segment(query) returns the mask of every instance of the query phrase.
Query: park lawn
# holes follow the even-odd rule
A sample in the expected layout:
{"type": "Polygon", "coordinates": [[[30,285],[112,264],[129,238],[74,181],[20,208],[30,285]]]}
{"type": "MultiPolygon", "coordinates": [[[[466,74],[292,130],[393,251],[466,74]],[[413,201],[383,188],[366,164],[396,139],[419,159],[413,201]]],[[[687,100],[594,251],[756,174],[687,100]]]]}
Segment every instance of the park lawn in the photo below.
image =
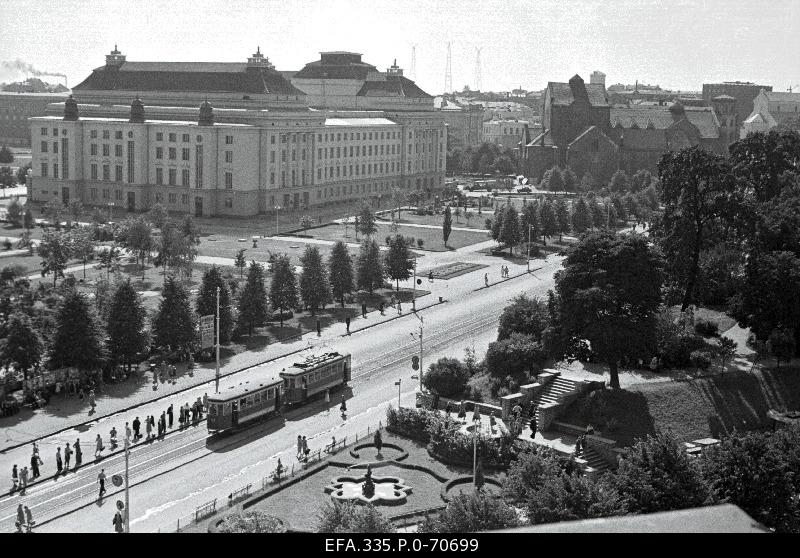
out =
{"type": "Polygon", "coordinates": [[[41,266],[42,258],[37,255],[17,255],[0,258],[0,268],[15,266],[22,266],[26,271],[24,272],[28,275],[40,272],[41,266]]]}
{"type": "MultiPolygon", "coordinates": [[[[300,265],[300,257],[304,254],[306,245],[303,241],[302,237],[298,237],[297,242],[293,242],[268,238],[258,238],[257,247],[253,249],[253,244],[250,236],[237,238],[217,234],[201,237],[201,241],[198,247],[198,255],[235,259],[239,250],[245,249],[245,257],[247,261],[267,262],[271,255],[287,254],[294,265],[300,265]],[[246,238],[246,242],[239,242],[238,238],[246,238]]],[[[309,244],[318,248],[323,259],[327,261],[333,246],[324,244],[309,244]]],[[[348,249],[355,261],[358,254],[358,248],[352,247],[348,249]]],[[[355,242],[352,237],[348,242],[355,242]]]]}
{"type": "MultiPolygon", "coordinates": [[[[478,231],[486,231],[485,226],[485,219],[492,216],[492,211],[485,211],[480,215],[475,211],[470,211],[470,218],[468,222],[465,218],[462,209],[462,214],[457,219],[455,215],[452,215],[452,226],[455,228],[465,228],[474,229],[478,231]]],[[[400,225],[406,223],[430,225],[438,227],[441,227],[443,220],[443,215],[418,215],[412,211],[403,211],[401,220],[397,222],[400,225]]],[[[384,222],[389,223],[391,219],[389,213],[384,213],[378,217],[380,223],[384,222]]]]}
{"type": "MultiPolygon", "coordinates": [[[[634,444],[635,440],[660,431],[672,431],[680,440],[689,441],[708,437],[719,438],[730,434],[734,431],[761,430],[772,427],[766,413],[772,408],[783,411],[800,409],[800,366],[780,368],[760,369],[753,371],[732,371],[721,375],[685,381],[657,382],[635,385],[625,390],[604,390],[596,396],[605,406],[603,412],[582,409],[581,399],[574,403],[560,420],[582,426],[591,422],[604,436],[614,439],[624,446],[634,444]],[[608,417],[614,417],[616,428],[607,429],[608,417]]],[[[603,405],[593,405],[595,409],[603,405]]]]}
{"type": "MultiPolygon", "coordinates": [[[[424,228],[399,225],[397,233],[407,237],[412,237],[423,240],[423,250],[435,251],[440,252],[472,245],[487,240],[487,231],[461,231],[453,230],[448,240],[448,248],[445,248],[442,237],[441,222],[437,228],[424,228]]],[[[334,241],[341,240],[352,243],[363,241],[363,235],[358,236],[358,241],[356,240],[352,225],[348,226],[347,238],[344,234],[344,225],[336,224],[307,230],[303,235],[308,237],[334,241]]],[[[377,224],[377,232],[372,236],[380,244],[385,244],[385,237],[393,234],[388,223],[380,221],[377,224]]],[[[414,249],[418,249],[415,241],[414,249]]]]}
{"type": "MultiPolygon", "coordinates": [[[[696,307],[694,310],[694,315],[695,321],[702,319],[717,322],[719,326],[720,335],[736,325],[736,320],[728,315],[723,311],[704,307],[696,307]]],[[[669,310],[671,315],[676,318],[680,312],[680,305],[676,305],[669,308],[669,310]]]]}

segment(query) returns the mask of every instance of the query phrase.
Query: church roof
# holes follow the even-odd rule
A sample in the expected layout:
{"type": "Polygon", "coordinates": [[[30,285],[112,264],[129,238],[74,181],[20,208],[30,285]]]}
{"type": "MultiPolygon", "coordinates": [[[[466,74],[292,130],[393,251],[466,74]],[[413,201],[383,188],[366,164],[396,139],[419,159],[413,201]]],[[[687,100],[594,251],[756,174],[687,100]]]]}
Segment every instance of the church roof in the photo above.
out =
{"type": "MultiPolygon", "coordinates": [[[[548,89],[550,92],[552,103],[556,105],[570,105],[575,100],[572,89],[569,83],[549,82],[548,89]]],[[[588,96],[589,101],[592,106],[608,106],[609,104],[607,95],[604,86],[600,84],[585,84],[585,88],[588,96]]]]}
{"type": "Polygon", "coordinates": [[[800,93],[788,92],[775,92],[765,91],[768,101],[773,102],[791,102],[800,103],[800,93]]]}
{"type": "Polygon", "coordinates": [[[131,62],[125,61],[119,67],[105,66],[94,69],[91,75],[73,89],[77,92],[87,90],[116,90],[142,92],[146,91],[207,92],[223,92],[259,94],[305,95],[302,91],[294,87],[281,73],[269,68],[261,67],[248,67],[247,63],[201,62],[131,62]]]}
{"type": "MultiPolygon", "coordinates": [[[[670,127],[675,122],[668,107],[613,107],[610,112],[610,123],[612,128],[620,126],[626,130],[626,138],[629,130],[638,128],[646,132],[648,128],[652,130],[663,130],[670,127]]],[[[687,120],[698,128],[702,139],[719,139],[719,123],[713,110],[707,107],[683,107],[687,120]]]]}
{"type": "Polygon", "coordinates": [[[379,96],[383,97],[390,96],[412,98],[431,98],[432,96],[423,91],[411,80],[402,76],[387,76],[386,81],[366,81],[356,95],[358,96],[370,97],[379,96]]]}
{"type": "Polygon", "coordinates": [[[335,79],[366,80],[369,73],[378,71],[376,67],[365,62],[347,61],[343,63],[331,63],[327,61],[318,60],[307,64],[298,72],[292,78],[297,79],[335,79]]]}

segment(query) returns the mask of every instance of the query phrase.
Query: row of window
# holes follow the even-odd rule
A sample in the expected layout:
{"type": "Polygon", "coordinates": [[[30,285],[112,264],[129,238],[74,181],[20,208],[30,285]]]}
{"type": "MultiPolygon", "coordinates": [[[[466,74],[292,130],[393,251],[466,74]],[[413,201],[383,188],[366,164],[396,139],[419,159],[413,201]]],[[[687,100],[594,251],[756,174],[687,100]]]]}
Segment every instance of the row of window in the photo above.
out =
{"type": "MultiPolygon", "coordinates": [[[[40,135],[45,136],[49,135],[48,134],[48,128],[44,127],[43,126],[40,130],[40,135]]],[[[58,136],[58,128],[52,128],[52,135],[54,136],[58,136]]],[[[67,135],[67,131],[66,129],[62,129],[62,135],[67,135]]]]}

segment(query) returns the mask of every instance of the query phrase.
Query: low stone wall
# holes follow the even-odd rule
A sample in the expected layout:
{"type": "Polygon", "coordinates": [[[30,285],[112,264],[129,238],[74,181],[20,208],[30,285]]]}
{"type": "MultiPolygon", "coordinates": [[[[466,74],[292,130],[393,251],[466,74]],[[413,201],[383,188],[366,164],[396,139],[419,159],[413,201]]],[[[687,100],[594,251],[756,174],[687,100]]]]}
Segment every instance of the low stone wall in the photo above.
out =
{"type": "Polygon", "coordinates": [[[588,393],[597,389],[601,389],[605,386],[604,382],[589,381],[584,380],[576,382],[577,390],[560,398],[557,403],[544,404],[538,407],[539,411],[538,428],[542,431],[547,430],[560,415],[564,413],[569,406],[575,401],[588,393]]]}
{"type": "Polygon", "coordinates": [[[618,467],[619,451],[616,441],[605,438],[595,434],[596,435],[587,435],[585,439],[588,447],[593,450],[605,460],[612,468],[618,467]]]}
{"type": "MultiPolygon", "coordinates": [[[[502,412],[502,408],[496,405],[480,402],[465,400],[465,407],[467,412],[472,412],[477,404],[481,414],[487,416],[494,411],[496,416],[501,416],[502,412]]],[[[431,410],[435,396],[433,394],[417,392],[416,397],[416,406],[431,410]]],[[[452,411],[457,411],[460,405],[461,401],[440,396],[438,402],[438,410],[444,410],[449,402],[452,411]]]]}

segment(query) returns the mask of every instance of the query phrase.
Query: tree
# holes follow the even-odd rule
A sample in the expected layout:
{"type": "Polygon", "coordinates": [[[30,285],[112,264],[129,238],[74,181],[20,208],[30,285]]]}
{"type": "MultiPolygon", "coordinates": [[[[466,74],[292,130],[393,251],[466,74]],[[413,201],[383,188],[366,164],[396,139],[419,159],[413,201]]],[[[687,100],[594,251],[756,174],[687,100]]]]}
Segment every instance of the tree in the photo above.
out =
{"type": "Polygon", "coordinates": [[[502,492],[504,497],[514,502],[525,502],[530,500],[534,492],[538,490],[548,478],[559,478],[563,475],[569,475],[578,470],[578,465],[572,460],[558,454],[549,447],[537,445],[529,445],[517,454],[516,458],[511,462],[502,485],[502,492]]]}
{"type": "Polygon", "coordinates": [[[168,276],[162,290],[162,297],[152,323],[153,339],[156,346],[161,347],[170,347],[174,349],[190,349],[195,339],[195,332],[196,320],[191,308],[188,291],[172,276],[168,276]]]}
{"type": "Polygon", "coordinates": [[[328,264],[332,295],[336,300],[340,300],[343,309],[345,300],[345,295],[350,294],[354,289],[353,267],[352,260],[346,245],[341,241],[337,241],[331,251],[328,264]]]}
{"type": "Polygon", "coordinates": [[[620,169],[615,172],[612,176],[611,180],[609,184],[609,188],[611,192],[620,193],[628,192],[630,188],[629,183],[629,179],[625,171],[620,169]]]}
{"type": "Polygon", "coordinates": [[[570,214],[566,202],[563,198],[559,198],[555,204],[555,215],[558,233],[559,233],[559,242],[562,242],[563,238],[563,234],[570,232],[570,214]]]}
{"type": "Polygon", "coordinates": [[[358,289],[367,290],[371,295],[377,287],[379,289],[382,285],[385,274],[378,244],[373,240],[366,239],[361,246],[357,262],[357,285],[358,289]]]}
{"type": "Polygon", "coordinates": [[[509,247],[509,253],[513,252],[513,247],[519,242],[520,238],[519,217],[516,209],[513,204],[508,204],[504,210],[498,240],[504,245],[509,247]]]}
{"type": "Polygon", "coordinates": [[[564,269],[556,273],[556,290],[558,297],[558,320],[565,336],[576,342],[586,339],[591,345],[592,352],[609,365],[612,388],[619,388],[618,362],[624,358],[646,358],[655,354],[656,340],[656,314],[661,303],[661,288],[663,281],[663,260],[659,253],[648,245],[647,239],[634,235],[616,235],[612,233],[594,233],[584,237],[570,252],[564,261],[564,269]]]}
{"type": "Polygon", "coordinates": [[[306,231],[313,226],[314,222],[313,218],[311,216],[307,215],[303,215],[301,218],[299,223],[302,228],[306,231]]]}
{"type": "Polygon", "coordinates": [[[4,145],[0,149],[0,163],[5,164],[11,164],[14,160],[14,156],[10,149],[4,145]]]}
{"type": "Polygon", "coordinates": [[[502,500],[482,491],[471,491],[467,492],[460,492],[452,498],[445,509],[434,519],[427,518],[420,526],[418,532],[427,533],[462,533],[509,528],[517,526],[518,520],[516,512],[502,500]]]}
{"type": "Polygon", "coordinates": [[[769,336],[767,342],[769,350],[776,359],[776,363],[779,368],[781,359],[789,361],[795,353],[794,331],[779,328],[772,331],[769,336]]]}
{"type": "Polygon", "coordinates": [[[35,220],[32,212],[30,208],[26,203],[23,219],[23,225],[26,230],[31,231],[35,226],[35,220]]]}
{"type": "Polygon", "coordinates": [[[331,291],[327,273],[325,266],[317,246],[307,245],[304,254],[301,258],[300,294],[304,304],[310,309],[314,316],[317,309],[326,305],[331,299],[331,291]]]}
{"type": "Polygon", "coordinates": [[[52,199],[46,203],[42,209],[44,214],[53,226],[60,229],[60,224],[64,209],[64,207],[61,201],[57,199],[52,199]]]}
{"type": "Polygon", "coordinates": [[[588,206],[592,221],[593,228],[598,229],[604,228],[607,222],[607,218],[608,216],[605,210],[600,207],[596,197],[589,196],[588,206]]]}
{"type": "Polygon", "coordinates": [[[452,219],[450,207],[446,205],[443,216],[442,231],[444,243],[445,247],[447,247],[447,242],[451,233],[452,229],[452,219]]]}
{"type": "Polygon", "coordinates": [[[69,202],[68,209],[71,219],[71,221],[77,224],[84,210],[83,205],[79,199],[74,199],[69,202]]]}
{"type": "Polygon", "coordinates": [[[153,226],[160,230],[163,229],[164,225],[168,219],[168,212],[166,208],[160,203],[156,203],[150,210],[148,213],[147,218],[153,226]]]}
{"type": "Polygon", "coordinates": [[[539,217],[539,207],[537,202],[532,202],[532,203],[524,205],[522,209],[521,222],[523,228],[523,232],[530,241],[535,242],[538,238],[541,232],[539,217]]]}
{"type": "Polygon", "coordinates": [[[10,167],[4,166],[0,168],[0,187],[4,188],[10,188],[14,186],[16,181],[15,177],[10,167]]]}
{"type": "Polygon", "coordinates": [[[55,329],[49,349],[48,362],[50,368],[55,369],[69,367],[73,367],[83,372],[97,371],[104,363],[106,355],[103,345],[101,327],[85,296],[75,289],[70,289],[66,294],[55,316],[55,329]]]}
{"type": "Polygon", "coordinates": [[[324,506],[318,519],[317,532],[324,533],[389,533],[394,532],[391,522],[387,519],[371,504],[363,505],[357,505],[351,502],[342,502],[335,500],[324,506]]]}
{"type": "MultiPolygon", "coordinates": [[[[198,316],[215,315],[215,320],[219,318],[219,343],[223,344],[229,342],[233,328],[233,320],[229,289],[219,270],[215,265],[205,272],[196,300],[196,310],[198,316]],[[219,288],[219,315],[217,315],[217,288],[219,288]]],[[[217,339],[215,327],[214,339],[216,344],[217,339]]]]}
{"type": "Polygon", "coordinates": [[[28,163],[19,167],[16,176],[18,184],[23,185],[27,185],[27,179],[28,173],[31,169],[32,166],[31,163],[28,163]]]}
{"type": "Polygon", "coordinates": [[[238,251],[234,262],[234,266],[239,269],[240,275],[240,280],[243,276],[243,273],[245,268],[247,267],[247,263],[245,257],[245,253],[246,249],[243,248],[238,251]]]}
{"type": "Polygon", "coordinates": [[[377,227],[374,214],[367,204],[363,204],[359,212],[358,217],[357,229],[365,236],[371,236],[377,231],[377,227]]]}
{"type": "Polygon", "coordinates": [[[423,383],[425,387],[439,395],[445,397],[461,397],[469,379],[470,375],[463,363],[454,358],[442,357],[437,362],[430,365],[428,370],[423,376],[423,383]]]}
{"type": "Polygon", "coordinates": [[[537,524],[626,515],[627,511],[625,502],[616,490],[605,482],[591,480],[581,472],[576,471],[569,474],[559,470],[558,474],[545,477],[541,485],[535,489],[527,501],[528,518],[531,524],[537,524]]]}
{"type": "Polygon", "coordinates": [[[296,308],[299,302],[298,300],[297,283],[294,266],[291,263],[289,257],[284,255],[277,258],[273,264],[273,275],[270,287],[270,302],[273,308],[279,311],[281,329],[283,327],[284,315],[284,310],[290,310],[296,308]]]}
{"type": "Polygon", "coordinates": [[[655,436],[648,436],[631,447],[625,449],[620,459],[618,469],[609,477],[609,484],[615,488],[626,503],[626,507],[633,513],[652,513],[698,507],[712,503],[712,497],[703,479],[702,471],[697,460],[686,452],[683,443],[671,433],[658,432],[655,436]]]}
{"type": "Polygon", "coordinates": [[[262,325],[268,319],[267,295],[264,283],[264,268],[258,263],[253,261],[250,266],[246,283],[240,295],[239,301],[238,324],[240,329],[247,328],[248,334],[252,337],[253,327],[262,325]]]}
{"type": "Polygon", "coordinates": [[[574,192],[578,191],[578,185],[579,187],[578,179],[574,171],[570,168],[566,168],[562,173],[563,185],[564,191],[569,192],[574,192]]]}
{"type": "Polygon", "coordinates": [[[496,378],[504,378],[508,376],[518,376],[531,370],[536,366],[541,366],[547,357],[540,343],[533,336],[519,333],[512,333],[508,338],[490,343],[485,358],[485,364],[489,373],[496,378]]]}
{"type": "Polygon", "coordinates": [[[629,187],[631,192],[636,193],[641,191],[650,186],[652,179],[651,173],[648,170],[642,169],[635,173],[629,182],[629,187]]]}
{"type": "Polygon", "coordinates": [[[584,233],[592,227],[592,217],[585,199],[582,197],[573,203],[571,219],[572,221],[572,227],[575,233],[580,234],[584,233]]]}
{"type": "Polygon", "coordinates": [[[534,296],[529,298],[525,293],[515,297],[504,309],[499,320],[498,335],[497,340],[501,341],[510,337],[515,333],[530,335],[537,341],[541,341],[542,333],[549,324],[547,305],[534,296]]]}
{"type": "Polygon", "coordinates": [[[4,340],[0,342],[0,365],[8,369],[11,365],[23,373],[24,380],[28,379],[30,371],[38,366],[44,352],[44,347],[41,337],[32,324],[28,316],[21,312],[14,312],[9,316],[8,321],[3,329],[4,340]]]}
{"type": "Polygon", "coordinates": [[[130,373],[131,364],[137,356],[145,350],[148,345],[149,335],[145,328],[145,321],[146,313],[139,295],[132,286],[130,280],[126,279],[116,285],[112,296],[107,318],[108,348],[111,359],[116,363],[124,363],[130,373]]]}
{"type": "Polygon", "coordinates": [[[719,340],[719,354],[721,362],[721,367],[723,374],[727,363],[736,356],[737,343],[733,340],[722,335],[719,340]]]}
{"type": "Polygon", "coordinates": [[[99,262],[98,269],[107,269],[107,280],[110,280],[110,273],[118,270],[121,258],[121,252],[117,246],[112,246],[98,253],[98,258],[99,262]]]}
{"type": "Polygon", "coordinates": [[[90,228],[86,227],[74,228],[69,234],[69,238],[71,247],[71,256],[81,260],[83,267],[83,278],[86,279],[86,264],[89,259],[93,257],[94,253],[94,245],[93,234],[90,228]]]}
{"type": "Polygon", "coordinates": [[[19,203],[18,197],[13,197],[10,202],[6,209],[6,214],[8,221],[12,223],[15,227],[20,225],[22,217],[23,211],[23,206],[19,203]]]}
{"type": "Polygon", "coordinates": [[[665,207],[663,215],[651,231],[663,249],[673,282],[685,286],[682,304],[682,312],[692,303],[699,270],[700,252],[707,248],[713,233],[712,228],[720,212],[727,210],[730,204],[730,193],[734,191],[729,164],[723,157],[699,147],[694,147],[675,152],[668,152],[663,155],[658,165],[662,194],[661,199],[665,207]]]}
{"type": "Polygon", "coordinates": [[[412,271],[415,265],[413,257],[406,240],[403,236],[398,234],[391,239],[388,250],[385,256],[385,274],[391,279],[395,280],[398,293],[399,291],[399,280],[408,280],[412,275],[412,271]]]}
{"type": "Polygon", "coordinates": [[[563,192],[565,189],[565,182],[563,177],[562,170],[558,167],[553,167],[550,171],[550,175],[549,180],[547,184],[547,189],[554,192],[563,192]]]}
{"type": "Polygon", "coordinates": [[[540,205],[539,219],[542,229],[542,234],[545,239],[552,236],[558,232],[558,221],[552,201],[548,200],[543,201],[540,205]]]}
{"type": "Polygon", "coordinates": [[[218,526],[218,532],[223,533],[282,533],[286,532],[286,528],[279,519],[261,511],[247,511],[234,513],[225,517],[224,521],[218,526]]]}
{"type": "Polygon", "coordinates": [[[145,261],[147,256],[153,248],[153,231],[150,223],[143,218],[142,217],[127,219],[121,226],[119,239],[123,247],[131,251],[136,255],[137,261],[141,260],[142,272],[144,281],[145,261]]]}
{"type": "Polygon", "coordinates": [[[71,244],[68,235],[58,232],[54,232],[47,230],[44,234],[41,242],[38,247],[38,253],[42,260],[42,277],[53,273],[54,287],[59,276],[63,277],[63,273],[72,254],[71,249],[71,244]]]}
{"type": "Polygon", "coordinates": [[[765,133],[754,133],[730,146],[730,162],[735,174],[745,188],[753,193],[753,199],[757,204],[777,197],[789,182],[793,180],[792,174],[797,173],[798,157],[800,150],[800,134],[796,132],[785,132],[772,131],[765,133]]]}
{"type": "Polygon", "coordinates": [[[587,192],[592,191],[596,188],[596,184],[594,179],[591,174],[585,173],[581,179],[580,188],[580,192],[587,192]]]}

